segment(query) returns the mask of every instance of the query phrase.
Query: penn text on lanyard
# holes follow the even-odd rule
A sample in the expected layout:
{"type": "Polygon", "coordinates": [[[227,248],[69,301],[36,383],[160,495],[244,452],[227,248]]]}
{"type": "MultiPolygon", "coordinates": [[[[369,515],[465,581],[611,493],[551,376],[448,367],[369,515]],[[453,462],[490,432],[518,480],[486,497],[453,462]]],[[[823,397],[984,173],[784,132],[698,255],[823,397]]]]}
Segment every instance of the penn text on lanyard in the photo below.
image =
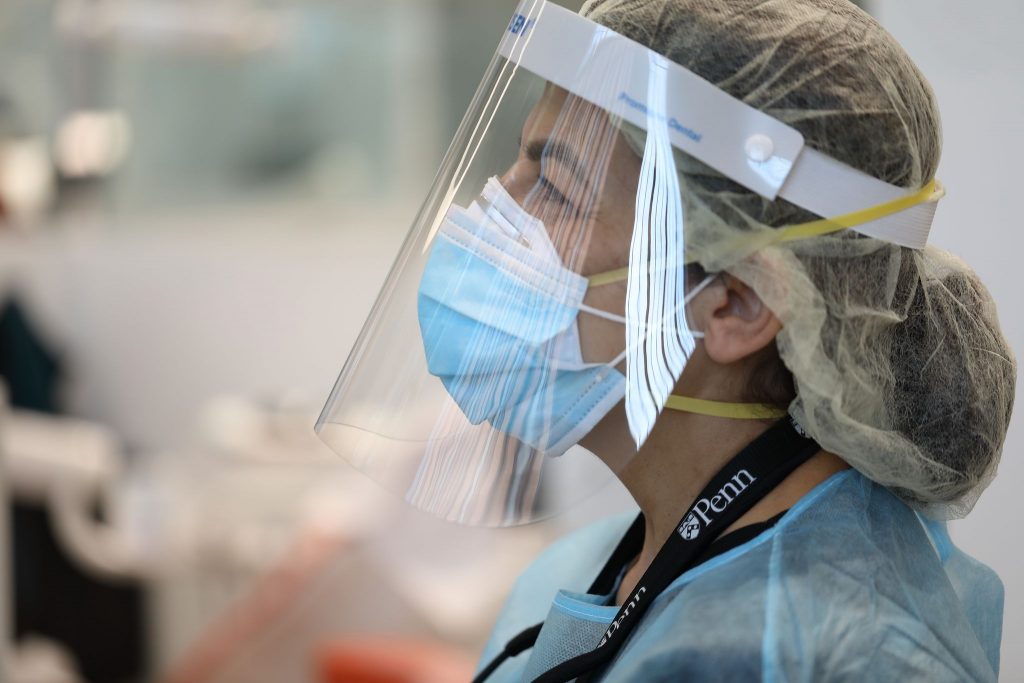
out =
{"type": "MultiPolygon", "coordinates": [[[[804,434],[790,417],[779,421],[747,446],[713,477],[683,515],[674,533],[669,537],[618,612],[594,649],[561,663],[537,677],[532,683],[560,683],[576,679],[585,680],[610,662],[653,601],[701,555],[715,539],[767,495],[798,467],[820,450],[820,446],[804,434]]],[[[608,592],[612,581],[636,552],[636,535],[643,530],[641,516],[620,543],[588,592],[608,592]]],[[[528,628],[508,642],[503,652],[474,678],[474,683],[485,681],[505,659],[515,656],[535,644],[543,623],[528,628]]]]}

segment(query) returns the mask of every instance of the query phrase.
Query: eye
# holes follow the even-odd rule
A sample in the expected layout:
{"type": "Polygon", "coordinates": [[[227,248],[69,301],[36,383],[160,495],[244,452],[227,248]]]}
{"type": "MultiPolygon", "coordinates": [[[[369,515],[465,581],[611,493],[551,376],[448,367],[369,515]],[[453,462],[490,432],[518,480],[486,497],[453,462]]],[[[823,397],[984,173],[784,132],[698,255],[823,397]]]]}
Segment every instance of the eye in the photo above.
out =
{"type": "Polygon", "coordinates": [[[571,202],[558,189],[546,176],[542,175],[538,177],[538,184],[542,199],[546,201],[551,201],[563,206],[572,206],[571,202]]]}

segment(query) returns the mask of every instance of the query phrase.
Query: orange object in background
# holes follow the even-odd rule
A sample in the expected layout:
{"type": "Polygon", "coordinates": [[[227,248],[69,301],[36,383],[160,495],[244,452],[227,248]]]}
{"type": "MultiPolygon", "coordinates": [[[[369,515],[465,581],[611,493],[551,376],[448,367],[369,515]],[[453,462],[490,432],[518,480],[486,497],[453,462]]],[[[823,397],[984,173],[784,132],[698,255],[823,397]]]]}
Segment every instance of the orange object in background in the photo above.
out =
{"type": "Polygon", "coordinates": [[[462,651],[444,645],[417,640],[379,636],[346,638],[326,644],[318,650],[316,658],[317,670],[316,683],[457,683],[471,681],[475,667],[475,661],[462,651]]]}

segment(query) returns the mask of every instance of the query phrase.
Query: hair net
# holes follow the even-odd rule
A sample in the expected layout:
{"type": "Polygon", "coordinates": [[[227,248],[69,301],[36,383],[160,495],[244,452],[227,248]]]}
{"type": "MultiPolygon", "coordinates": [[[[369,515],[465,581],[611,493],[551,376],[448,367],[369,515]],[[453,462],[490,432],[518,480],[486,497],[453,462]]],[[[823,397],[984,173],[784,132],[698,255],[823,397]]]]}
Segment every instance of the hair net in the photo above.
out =
{"type": "MultiPolygon", "coordinates": [[[[749,284],[784,324],[777,338],[780,357],[794,376],[797,396],[789,411],[820,444],[930,516],[949,518],[966,516],[995,473],[1012,408],[1017,363],[1000,330],[992,298],[968,265],[938,249],[913,250],[849,232],[773,245],[772,228],[819,218],[783,200],[768,202],[688,155],[676,152],[677,171],[686,177],[684,202],[689,255],[709,271],[728,271],[749,284]]],[[[810,147],[894,185],[917,191],[935,176],[942,137],[937,106],[928,83],[894,38],[867,14],[845,0],[589,0],[582,14],[668,57],[737,98],[799,130],[810,147]]],[[[626,137],[640,151],[644,143],[627,126],[626,137]]]]}

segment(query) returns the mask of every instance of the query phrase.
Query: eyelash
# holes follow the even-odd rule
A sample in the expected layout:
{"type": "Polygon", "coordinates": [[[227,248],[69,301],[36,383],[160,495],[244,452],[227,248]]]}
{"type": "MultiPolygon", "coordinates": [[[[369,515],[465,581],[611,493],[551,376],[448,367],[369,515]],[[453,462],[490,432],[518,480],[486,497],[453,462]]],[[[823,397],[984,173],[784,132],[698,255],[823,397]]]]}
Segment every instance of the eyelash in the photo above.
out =
{"type": "MultiPolygon", "coordinates": [[[[575,213],[576,209],[574,205],[565,196],[541,171],[537,181],[544,193],[543,199],[555,202],[561,206],[566,206],[575,213]]],[[[521,136],[518,140],[518,146],[522,151],[523,145],[521,136]]],[[[543,167],[544,161],[539,159],[537,162],[543,167]]]]}
{"type": "Polygon", "coordinates": [[[563,206],[568,206],[572,209],[572,204],[545,176],[540,175],[538,179],[538,183],[543,189],[545,199],[553,201],[563,206]]]}

